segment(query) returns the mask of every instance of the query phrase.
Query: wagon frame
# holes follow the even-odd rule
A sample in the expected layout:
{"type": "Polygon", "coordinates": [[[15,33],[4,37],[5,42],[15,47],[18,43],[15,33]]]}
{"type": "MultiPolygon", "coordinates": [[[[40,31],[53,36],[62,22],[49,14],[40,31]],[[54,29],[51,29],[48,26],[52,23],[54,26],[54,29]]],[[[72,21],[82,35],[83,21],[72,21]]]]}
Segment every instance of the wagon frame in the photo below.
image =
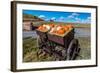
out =
{"type": "Polygon", "coordinates": [[[51,55],[54,55],[56,57],[55,60],[57,59],[58,60],[74,60],[78,54],[80,50],[79,42],[77,38],[76,40],[74,37],[74,32],[75,34],[74,29],[73,27],[65,36],[61,36],[50,34],[51,33],[47,31],[45,32],[38,30],[36,30],[36,31],[39,36],[38,40],[39,38],[38,42],[40,50],[41,49],[42,49],[47,52],[51,55]],[[63,49],[57,50],[56,51],[57,46],[59,46],[63,47],[63,49]],[[65,52],[63,55],[63,50],[65,52]]]}

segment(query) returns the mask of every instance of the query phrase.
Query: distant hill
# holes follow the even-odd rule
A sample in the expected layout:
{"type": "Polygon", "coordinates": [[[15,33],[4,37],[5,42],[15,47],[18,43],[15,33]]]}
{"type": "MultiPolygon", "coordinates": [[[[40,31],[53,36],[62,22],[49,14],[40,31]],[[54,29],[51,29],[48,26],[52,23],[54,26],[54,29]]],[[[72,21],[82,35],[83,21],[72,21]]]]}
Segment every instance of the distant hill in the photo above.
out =
{"type": "Polygon", "coordinates": [[[44,20],[34,15],[27,14],[23,14],[23,21],[44,21],[44,20]]]}
{"type": "Polygon", "coordinates": [[[33,18],[37,19],[39,17],[35,16],[34,16],[30,14],[23,14],[23,18],[33,18]]]}

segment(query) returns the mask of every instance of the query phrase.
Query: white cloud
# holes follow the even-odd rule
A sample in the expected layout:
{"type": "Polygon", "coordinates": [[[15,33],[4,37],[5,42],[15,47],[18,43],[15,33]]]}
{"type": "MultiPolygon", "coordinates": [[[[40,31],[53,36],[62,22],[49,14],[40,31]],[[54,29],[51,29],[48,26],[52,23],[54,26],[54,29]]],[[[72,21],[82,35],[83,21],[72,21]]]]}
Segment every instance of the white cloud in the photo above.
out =
{"type": "Polygon", "coordinates": [[[77,13],[72,13],[73,16],[79,16],[79,14],[77,13]]]}
{"type": "Polygon", "coordinates": [[[68,18],[75,18],[73,17],[75,16],[72,15],[68,16],[68,18]]]}
{"type": "Polygon", "coordinates": [[[77,21],[81,21],[81,19],[77,17],[74,19],[77,21]]]}
{"type": "Polygon", "coordinates": [[[55,20],[57,18],[53,17],[52,16],[51,20],[55,20]]]}
{"type": "Polygon", "coordinates": [[[87,18],[86,22],[89,23],[91,23],[91,17],[87,17],[87,18]]]}
{"type": "Polygon", "coordinates": [[[45,20],[48,21],[50,20],[46,18],[45,20]]]}
{"type": "Polygon", "coordinates": [[[87,17],[86,19],[75,18],[76,22],[79,23],[83,23],[90,24],[91,22],[91,17],[87,17]]]}
{"type": "Polygon", "coordinates": [[[68,19],[75,18],[80,15],[77,13],[73,13],[67,17],[68,19]]]}
{"type": "Polygon", "coordinates": [[[58,19],[63,20],[64,20],[64,17],[62,16],[58,19]]]}
{"type": "Polygon", "coordinates": [[[87,23],[87,21],[83,19],[82,18],[81,23],[87,23]]]}
{"type": "Polygon", "coordinates": [[[79,19],[74,22],[78,23],[81,23],[82,21],[83,20],[79,19]]]}
{"type": "Polygon", "coordinates": [[[84,23],[89,24],[91,23],[91,17],[88,17],[85,19],[78,18],[79,14],[77,13],[73,13],[67,17],[68,21],[70,19],[75,19],[75,22],[78,23],[83,23],[86,24],[84,23]]]}
{"type": "Polygon", "coordinates": [[[91,20],[91,17],[87,17],[88,20],[91,20]]]}
{"type": "Polygon", "coordinates": [[[45,15],[40,15],[39,18],[45,18],[45,15]]]}

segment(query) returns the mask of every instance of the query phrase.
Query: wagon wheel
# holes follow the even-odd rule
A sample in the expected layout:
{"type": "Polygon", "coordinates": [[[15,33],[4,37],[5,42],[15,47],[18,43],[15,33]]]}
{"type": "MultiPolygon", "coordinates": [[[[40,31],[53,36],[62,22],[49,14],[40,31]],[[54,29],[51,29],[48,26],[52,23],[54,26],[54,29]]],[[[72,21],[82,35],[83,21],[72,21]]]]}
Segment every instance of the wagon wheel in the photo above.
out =
{"type": "Polygon", "coordinates": [[[67,60],[74,60],[78,54],[80,49],[79,47],[79,43],[77,39],[73,39],[69,45],[69,46],[67,50],[67,60]]]}
{"type": "Polygon", "coordinates": [[[37,42],[39,49],[42,49],[42,46],[43,44],[39,36],[37,38],[37,42]]]}

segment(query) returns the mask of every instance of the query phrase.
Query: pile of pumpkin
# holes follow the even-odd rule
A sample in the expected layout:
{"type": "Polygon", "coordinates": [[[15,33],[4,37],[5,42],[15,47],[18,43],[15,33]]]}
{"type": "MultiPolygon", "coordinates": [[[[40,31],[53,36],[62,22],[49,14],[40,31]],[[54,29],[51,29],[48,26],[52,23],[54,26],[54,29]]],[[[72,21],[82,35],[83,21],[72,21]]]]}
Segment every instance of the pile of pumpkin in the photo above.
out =
{"type": "Polygon", "coordinates": [[[52,29],[52,27],[53,29],[55,25],[53,24],[47,24],[49,25],[44,24],[40,26],[39,25],[38,30],[43,31],[48,31],[52,29]]]}
{"type": "Polygon", "coordinates": [[[50,30],[50,33],[59,34],[61,35],[73,28],[73,25],[69,24],[71,25],[57,25],[51,24],[45,25],[45,24],[40,26],[39,25],[38,30],[43,31],[44,31],[48,30],[46,31],[50,30]]]}

